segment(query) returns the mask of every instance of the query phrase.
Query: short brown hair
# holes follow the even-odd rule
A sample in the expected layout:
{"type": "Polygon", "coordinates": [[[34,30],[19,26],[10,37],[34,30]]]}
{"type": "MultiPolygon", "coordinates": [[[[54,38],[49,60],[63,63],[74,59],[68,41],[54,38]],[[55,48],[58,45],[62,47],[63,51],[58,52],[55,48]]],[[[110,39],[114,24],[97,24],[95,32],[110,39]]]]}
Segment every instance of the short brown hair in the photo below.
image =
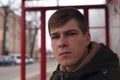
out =
{"type": "Polygon", "coordinates": [[[59,10],[54,13],[50,18],[48,22],[48,25],[49,33],[51,28],[55,28],[59,27],[63,25],[71,19],[73,19],[73,18],[77,20],[79,24],[79,28],[80,28],[83,34],[86,34],[84,33],[88,32],[88,28],[85,18],[80,11],[74,8],[63,8],[59,10]]]}

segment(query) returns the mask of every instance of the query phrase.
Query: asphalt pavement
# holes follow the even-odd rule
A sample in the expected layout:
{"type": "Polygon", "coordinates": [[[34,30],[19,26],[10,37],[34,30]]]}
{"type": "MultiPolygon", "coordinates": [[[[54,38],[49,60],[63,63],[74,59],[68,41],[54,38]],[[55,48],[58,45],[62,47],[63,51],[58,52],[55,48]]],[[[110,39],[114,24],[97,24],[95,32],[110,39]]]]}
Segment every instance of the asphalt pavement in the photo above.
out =
{"type": "MultiPolygon", "coordinates": [[[[47,66],[46,64],[47,68],[46,72],[47,70],[46,76],[46,80],[49,80],[50,76],[51,76],[53,71],[56,69],[57,63],[55,60],[48,60],[47,63],[47,66]]],[[[40,80],[40,73],[37,73],[27,78],[26,80],[40,80]]]]}
{"type": "MultiPolygon", "coordinates": [[[[20,65],[15,65],[17,66],[0,66],[0,80],[20,80],[21,79],[20,76],[21,78],[20,74],[21,70],[20,69],[20,65]]],[[[26,65],[26,80],[41,80],[40,75],[40,62],[35,62],[34,64],[30,64],[26,65]]],[[[47,66],[46,64],[47,69],[46,67],[47,74],[46,72],[47,76],[46,74],[46,80],[50,80],[49,79],[53,71],[56,69],[57,63],[55,60],[47,60],[47,66]]]]}

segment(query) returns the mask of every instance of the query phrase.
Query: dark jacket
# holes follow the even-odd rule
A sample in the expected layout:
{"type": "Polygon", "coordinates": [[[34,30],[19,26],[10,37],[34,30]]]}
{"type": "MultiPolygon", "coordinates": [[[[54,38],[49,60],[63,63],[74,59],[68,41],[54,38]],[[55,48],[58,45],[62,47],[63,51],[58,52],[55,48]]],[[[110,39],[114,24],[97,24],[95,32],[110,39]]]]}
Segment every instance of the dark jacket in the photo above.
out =
{"type": "Polygon", "coordinates": [[[56,70],[52,75],[50,79],[51,80],[62,80],[61,78],[61,77],[65,78],[63,80],[120,80],[120,72],[119,61],[117,55],[118,54],[116,54],[111,50],[102,44],[99,45],[101,45],[100,48],[94,56],[90,61],[90,62],[85,65],[85,66],[78,70],[74,72],[70,72],[60,71],[59,66],[59,64],[56,70]]]}

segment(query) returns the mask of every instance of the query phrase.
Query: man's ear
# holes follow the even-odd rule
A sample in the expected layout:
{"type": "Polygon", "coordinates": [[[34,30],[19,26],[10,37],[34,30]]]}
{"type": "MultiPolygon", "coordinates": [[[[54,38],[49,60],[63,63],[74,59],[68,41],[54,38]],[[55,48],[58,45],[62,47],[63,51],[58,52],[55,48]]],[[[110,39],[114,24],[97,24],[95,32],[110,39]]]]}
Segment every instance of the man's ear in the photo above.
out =
{"type": "Polygon", "coordinates": [[[86,45],[90,45],[89,44],[91,40],[91,37],[89,32],[86,32],[84,36],[85,37],[86,45]]]}

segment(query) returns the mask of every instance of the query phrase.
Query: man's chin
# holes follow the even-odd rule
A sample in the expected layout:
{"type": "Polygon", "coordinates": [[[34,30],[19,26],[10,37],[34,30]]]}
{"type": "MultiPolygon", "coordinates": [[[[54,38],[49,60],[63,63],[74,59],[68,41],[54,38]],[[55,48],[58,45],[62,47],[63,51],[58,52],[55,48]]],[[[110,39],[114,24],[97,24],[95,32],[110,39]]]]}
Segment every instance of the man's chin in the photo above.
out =
{"type": "Polygon", "coordinates": [[[69,67],[73,65],[69,62],[70,63],[66,62],[61,62],[60,65],[65,67],[69,67]]]}

